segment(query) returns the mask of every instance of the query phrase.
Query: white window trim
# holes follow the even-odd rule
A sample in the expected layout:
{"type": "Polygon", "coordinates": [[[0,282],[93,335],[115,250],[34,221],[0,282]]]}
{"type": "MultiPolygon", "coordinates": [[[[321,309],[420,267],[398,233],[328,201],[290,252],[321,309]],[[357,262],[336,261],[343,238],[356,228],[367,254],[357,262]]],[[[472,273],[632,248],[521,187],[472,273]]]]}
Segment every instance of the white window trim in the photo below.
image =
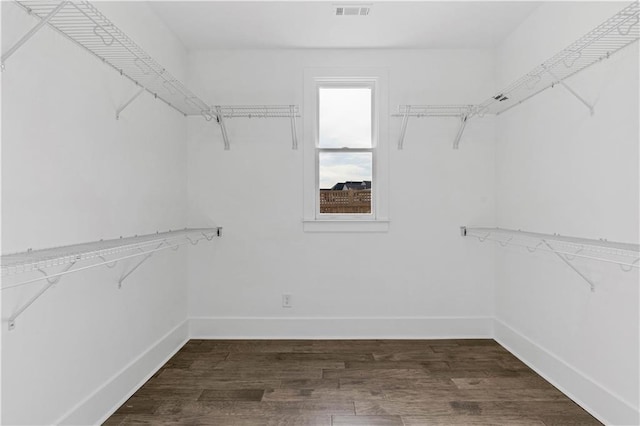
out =
{"type": "Polygon", "coordinates": [[[305,232],[387,232],[389,225],[389,168],[388,95],[388,70],[380,68],[307,68],[304,73],[304,96],[303,113],[304,143],[302,144],[304,160],[303,228],[305,232]],[[317,113],[318,109],[318,86],[348,84],[373,84],[373,107],[377,116],[373,121],[372,138],[374,145],[372,199],[372,214],[336,215],[319,214],[318,180],[316,151],[318,131],[317,113]]]}

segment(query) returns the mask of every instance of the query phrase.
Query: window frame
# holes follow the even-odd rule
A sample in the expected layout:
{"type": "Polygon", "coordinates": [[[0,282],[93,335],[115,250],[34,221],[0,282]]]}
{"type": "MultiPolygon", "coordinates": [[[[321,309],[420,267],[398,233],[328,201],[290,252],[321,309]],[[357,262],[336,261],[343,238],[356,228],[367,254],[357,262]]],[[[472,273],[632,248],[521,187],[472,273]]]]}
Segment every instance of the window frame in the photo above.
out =
{"type": "Polygon", "coordinates": [[[375,217],[375,191],[374,187],[376,183],[376,157],[378,133],[377,128],[377,114],[375,81],[368,81],[358,80],[351,82],[342,80],[337,82],[333,81],[316,80],[316,95],[317,101],[315,115],[316,130],[315,133],[315,171],[316,183],[315,187],[317,191],[316,196],[316,209],[315,216],[317,220],[365,220],[375,217]],[[372,157],[371,195],[371,213],[324,213],[320,212],[320,163],[319,165],[321,153],[371,153],[372,157]],[[347,147],[337,148],[326,148],[320,147],[320,133],[319,129],[320,117],[320,102],[319,91],[324,88],[367,88],[371,90],[371,147],[365,148],[351,148],[347,147]]]}
{"type": "Polygon", "coordinates": [[[303,147],[305,159],[304,176],[304,206],[303,229],[308,232],[384,232],[388,230],[388,119],[387,70],[371,68],[361,69],[322,69],[305,69],[304,113],[304,142],[303,147]],[[371,213],[342,214],[338,213],[320,213],[319,159],[321,152],[372,152],[371,213]],[[372,144],[370,148],[320,148],[319,143],[319,94],[320,88],[354,88],[361,87],[371,89],[371,138],[372,144]]]}

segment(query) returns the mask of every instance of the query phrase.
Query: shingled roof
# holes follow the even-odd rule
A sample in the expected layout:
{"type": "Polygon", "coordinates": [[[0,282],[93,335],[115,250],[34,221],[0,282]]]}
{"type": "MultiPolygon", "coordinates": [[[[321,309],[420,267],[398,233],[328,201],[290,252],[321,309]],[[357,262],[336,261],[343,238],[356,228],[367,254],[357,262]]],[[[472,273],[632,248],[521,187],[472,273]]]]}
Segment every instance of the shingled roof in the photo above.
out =
{"type": "Polygon", "coordinates": [[[330,190],[362,190],[371,189],[371,181],[347,181],[345,182],[336,183],[330,190]]]}

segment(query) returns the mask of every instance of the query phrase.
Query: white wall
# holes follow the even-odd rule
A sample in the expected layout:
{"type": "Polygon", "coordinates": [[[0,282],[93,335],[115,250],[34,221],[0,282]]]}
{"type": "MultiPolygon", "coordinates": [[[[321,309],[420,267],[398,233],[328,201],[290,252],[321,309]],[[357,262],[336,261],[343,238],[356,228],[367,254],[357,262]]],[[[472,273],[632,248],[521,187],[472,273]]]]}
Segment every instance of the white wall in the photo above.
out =
{"type": "MultiPolygon", "coordinates": [[[[302,229],[303,201],[303,150],[292,151],[289,120],[234,119],[227,121],[232,150],[224,151],[219,128],[196,120],[189,121],[189,220],[191,226],[218,224],[225,227],[224,237],[217,246],[203,249],[189,259],[189,314],[197,319],[191,333],[202,336],[363,337],[490,336],[493,307],[493,252],[465,243],[457,227],[471,223],[494,223],[494,132],[492,119],[470,123],[458,151],[451,149],[459,122],[454,119],[411,119],[403,152],[395,148],[401,119],[392,118],[387,142],[390,153],[390,230],[386,233],[304,233],[302,229]],[[293,294],[293,309],[281,308],[281,294],[293,294]]],[[[306,67],[388,67],[390,110],[399,104],[468,103],[486,96],[486,87],[493,85],[493,58],[490,51],[376,50],[221,50],[190,53],[191,86],[216,104],[303,104],[303,74],[306,67]],[[476,78],[467,78],[472,68],[476,78]]]]}
{"type": "MultiPolygon", "coordinates": [[[[497,125],[496,170],[496,216],[498,225],[507,228],[637,243],[639,230],[638,103],[638,44],[568,80],[568,84],[585,98],[595,104],[595,115],[591,117],[587,108],[560,86],[548,90],[499,117],[497,125]]],[[[575,265],[596,283],[596,290],[591,294],[588,284],[552,254],[530,254],[525,251],[500,249],[496,253],[496,337],[603,421],[615,424],[638,424],[638,361],[639,357],[638,272],[624,273],[617,266],[576,259],[575,265]]],[[[567,3],[543,3],[498,49],[496,65],[500,86],[506,85],[623,8],[627,3],[567,3]]]]}
{"type": "MultiPolygon", "coordinates": [[[[115,109],[137,91],[133,84],[77,46],[45,27],[8,59],[2,78],[2,252],[6,253],[148,233],[186,226],[186,121],[181,115],[146,93],[127,108],[117,122],[114,117],[115,109]]],[[[42,286],[43,282],[2,292],[2,424],[49,424],[63,420],[84,424],[97,421],[156,365],[148,365],[116,386],[101,388],[110,395],[80,403],[186,319],[186,250],[169,251],[156,254],[125,281],[118,291],[116,279],[128,264],[121,263],[113,269],[98,268],[66,276],[18,318],[15,331],[7,332],[7,317],[42,286]]],[[[143,3],[99,3],[98,8],[177,76],[184,75],[185,49],[143,3]]],[[[37,22],[14,3],[2,2],[2,52],[15,42],[37,22]]],[[[3,281],[4,285],[31,277],[23,275],[3,281]]],[[[171,341],[164,357],[181,342],[171,341]]]]}

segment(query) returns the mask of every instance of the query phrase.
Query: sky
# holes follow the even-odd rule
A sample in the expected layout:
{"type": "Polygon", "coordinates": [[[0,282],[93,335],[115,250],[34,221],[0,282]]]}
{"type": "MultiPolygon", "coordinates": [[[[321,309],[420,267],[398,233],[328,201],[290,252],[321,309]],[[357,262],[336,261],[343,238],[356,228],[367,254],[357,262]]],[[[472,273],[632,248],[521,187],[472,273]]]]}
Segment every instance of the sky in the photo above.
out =
{"type": "MultiPolygon", "coordinates": [[[[371,88],[321,88],[319,92],[319,147],[324,148],[371,148],[371,88]]],[[[338,182],[351,181],[372,180],[372,153],[351,153],[325,152],[320,154],[320,188],[330,188],[338,182]]]]}
{"type": "Polygon", "coordinates": [[[372,154],[368,152],[362,153],[335,153],[321,152],[319,160],[320,169],[319,178],[320,188],[324,189],[328,189],[334,186],[337,182],[353,181],[372,180],[372,154]]]}

